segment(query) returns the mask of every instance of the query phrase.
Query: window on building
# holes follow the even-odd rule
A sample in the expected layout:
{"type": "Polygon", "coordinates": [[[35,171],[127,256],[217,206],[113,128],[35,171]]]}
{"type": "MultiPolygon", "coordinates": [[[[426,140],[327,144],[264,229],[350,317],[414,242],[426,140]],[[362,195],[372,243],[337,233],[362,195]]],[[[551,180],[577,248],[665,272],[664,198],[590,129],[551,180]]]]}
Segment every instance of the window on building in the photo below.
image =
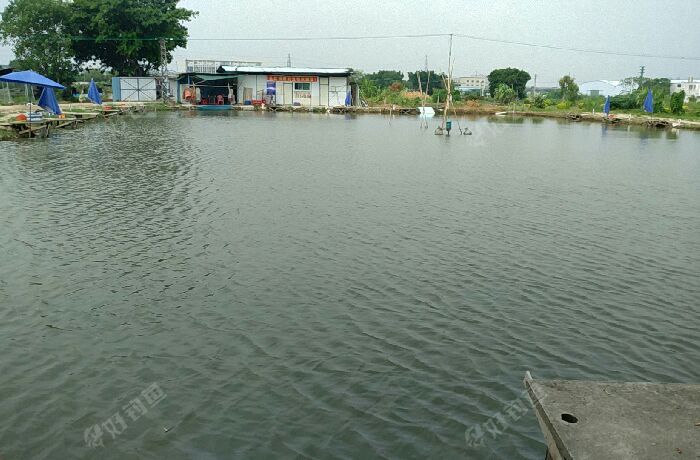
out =
{"type": "Polygon", "coordinates": [[[682,85],[681,84],[677,84],[677,88],[681,88],[682,85]]]}
{"type": "Polygon", "coordinates": [[[294,90],[299,91],[309,91],[311,88],[311,83],[294,83],[294,90]]]}

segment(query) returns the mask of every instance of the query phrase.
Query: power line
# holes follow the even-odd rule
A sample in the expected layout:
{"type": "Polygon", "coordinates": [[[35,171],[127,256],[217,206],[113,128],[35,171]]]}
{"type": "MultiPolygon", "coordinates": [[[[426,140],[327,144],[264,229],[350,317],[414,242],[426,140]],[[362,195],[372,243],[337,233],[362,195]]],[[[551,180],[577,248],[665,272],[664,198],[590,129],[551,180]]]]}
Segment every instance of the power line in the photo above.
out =
{"type": "MultiPolygon", "coordinates": [[[[336,36],[314,37],[219,37],[215,38],[209,37],[188,37],[187,40],[191,42],[202,41],[245,42],[268,42],[291,41],[326,41],[330,40],[339,41],[420,38],[447,38],[451,36],[479,41],[557,50],[618,56],[680,60],[700,61],[700,57],[638,53],[571,47],[516,41],[464,34],[433,33],[431,34],[370,35],[364,36],[336,36]]],[[[175,40],[174,38],[164,37],[106,37],[102,38],[78,36],[72,36],[68,38],[78,41],[157,41],[162,39],[169,40],[175,40]]]]}
{"type": "Polygon", "coordinates": [[[474,40],[518,45],[522,46],[535,47],[567,51],[591,53],[620,56],[669,59],[684,60],[700,60],[700,57],[689,56],[659,55],[653,54],[633,53],[612,51],[558,46],[553,45],[539,44],[499,39],[462,34],[455,34],[456,37],[466,38],[474,40]]]}

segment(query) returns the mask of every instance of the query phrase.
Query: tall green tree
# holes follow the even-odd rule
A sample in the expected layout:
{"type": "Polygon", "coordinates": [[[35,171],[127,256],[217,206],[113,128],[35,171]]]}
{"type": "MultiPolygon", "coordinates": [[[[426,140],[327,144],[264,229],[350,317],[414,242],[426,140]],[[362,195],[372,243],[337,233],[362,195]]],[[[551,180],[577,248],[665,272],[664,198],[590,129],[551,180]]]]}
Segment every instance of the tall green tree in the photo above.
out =
{"type": "Polygon", "coordinates": [[[426,86],[428,83],[428,75],[430,78],[428,92],[431,96],[435,90],[444,89],[444,85],[443,78],[447,79],[447,75],[438,73],[434,71],[417,71],[415,72],[408,72],[408,81],[407,85],[410,90],[417,91],[422,87],[422,91],[426,91],[426,86]],[[418,81],[419,77],[421,81],[421,85],[419,85],[418,81]]]}
{"type": "Polygon", "coordinates": [[[71,15],[71,27],[74,37],[73,46],[76,58],[80,63],[97,62],[105,69],[111,69],[120,75],[133,76],[143,75],[161,66],[159,38],[166,38],[167,58],[169,63],[172,59],[172,51],[177,47],[185,47],[187,43],[187,28],[183,25],[198,13],[178,6],[179,0],[73,0],[70,5],[71,15]]]}
{"type": "Polygon", "coordinates": [[[68,3],[61,0],[11,0],[3,11],[0,23],[0,42],[11,47],[16,57],[14,63],[20,70],[33,70],[66,85],[71,83],[78,69],[73,59],[73,52],[70,39],[66,34],[69,14],[68,3]]]}
{"type": "Polygon", "coordinates": [[[559,81],[560,90],[562,99],[569,101],[575,101],[579,96],[579,86],[575,83],[575,79],[568,75],[564,75],[559,81]]]}
{"type": "Polygon", "coordinates": [[[502,69],[496,69],[491,72],[488,77],[489,83],[489,91],[492,96],[495,97],[497,88],[502,84],[504,84],[513,89],[519,98],[524,98],[526,94],[525,88],[527,83],[531,77],[526,71],[514,68],[506,68],[502,69]]]}
{"type": "Polygon", "coordinates": [[[386,89],[392,84],[396,82],[403,82],[403,73],[400,71],[385,70],[381,70],[374,73],[364,75],[364,78],[372,82],[377,88],[382,89],[386,89]]]}

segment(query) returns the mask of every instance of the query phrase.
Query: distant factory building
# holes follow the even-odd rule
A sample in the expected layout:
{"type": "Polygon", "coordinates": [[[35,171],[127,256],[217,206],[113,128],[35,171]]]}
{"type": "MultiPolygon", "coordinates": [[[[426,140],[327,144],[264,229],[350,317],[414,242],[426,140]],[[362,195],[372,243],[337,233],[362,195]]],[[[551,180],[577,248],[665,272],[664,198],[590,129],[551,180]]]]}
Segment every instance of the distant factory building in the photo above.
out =
{"type": "Polygon", "coordinates": [[[686,80],[671,80],[670,90],[672,94],[673,93],[684,91],[685,93],[685,102],[688,102],[689,98],[693,96],[696,98],[700,98],[700,82],[695,81],[693,77],[690,77],[686,80]]]}
{"type": "Polygon", "coordinates": [[[483,97],[488,90],[488,77],[483,75],[477,75],[471,76],[459,77],[453,80],[455,84],[455,89],[463,93],[478,93],[483,97]]]}
{"type": "Polygon", "coordinates": [[[186,72],[178,76],[177,101],[200,106],[223,105],[251,105],[325,107],[356,105],[359,101],[357,87],[351,80],[352,68],[307,68],[285,67],[243,66],[232,66],[222,65],[214,72],[186,72]]]}
{"type": "Polygon", "coordinates": [[[584,95],[589,96],[615,96],[629,93],[636,89],[636,85],[630,85],[626,84],[622,81],[616,80],[596,80],[585,82],[579,84],[579,92],[584,95]]]}

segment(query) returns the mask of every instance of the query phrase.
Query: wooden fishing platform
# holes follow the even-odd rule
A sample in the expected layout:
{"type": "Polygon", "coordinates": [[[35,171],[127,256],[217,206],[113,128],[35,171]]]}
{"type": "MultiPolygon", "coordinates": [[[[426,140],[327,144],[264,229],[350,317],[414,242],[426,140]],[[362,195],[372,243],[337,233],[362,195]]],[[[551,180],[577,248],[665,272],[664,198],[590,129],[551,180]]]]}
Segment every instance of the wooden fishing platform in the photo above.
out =
{"type": "Polygon", "coordinates": [[[23,120],[11,121],[0,124],[4,128],[14,130],[18,137],[31,138],[44,138],[49,137],[50,133],[53,129],[73,129],[78,126],[79,120],[75,118],[43,118],[45,119],[35,121],[23,120]]]}
{"type": "Polygon", "coordinates": [[[675,384],[607,382],[563,380],[535,380],[527,371],[524,382],[547,445],[547,460],[594,460],[605,459],[628,460],[693,459],[700,458],[700,385],[675,384]]]}
{"type": "Polygon", "coordinates": [[[75,118],[80,121],[84,121],[96,119],[101,114],[98,112],[78,112],[64,111],[63,114],[70,117],[75,118]]]}
{"type": "Polygon", "coordinates": [[[11,121],[2,124],[2,127],[9,128],[15,131],[18,137],[33,138],[45,138],[49,136],[51,128],[51,123],[46,122],[44,119],[40,121],[11,121]]]}

